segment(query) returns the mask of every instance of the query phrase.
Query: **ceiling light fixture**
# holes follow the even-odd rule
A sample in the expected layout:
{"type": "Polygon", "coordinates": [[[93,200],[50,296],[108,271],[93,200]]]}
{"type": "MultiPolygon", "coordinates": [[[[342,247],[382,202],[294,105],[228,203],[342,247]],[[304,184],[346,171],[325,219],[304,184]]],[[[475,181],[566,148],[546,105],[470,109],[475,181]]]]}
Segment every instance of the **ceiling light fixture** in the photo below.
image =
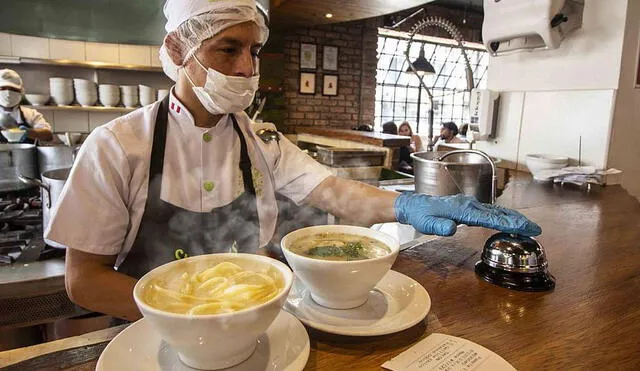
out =
{"type": "Polygon", "coordinates": [[[327,18],[332,18],[333,16],[333,14],[331,13],[326,13],[325,16],[327,18]]]}

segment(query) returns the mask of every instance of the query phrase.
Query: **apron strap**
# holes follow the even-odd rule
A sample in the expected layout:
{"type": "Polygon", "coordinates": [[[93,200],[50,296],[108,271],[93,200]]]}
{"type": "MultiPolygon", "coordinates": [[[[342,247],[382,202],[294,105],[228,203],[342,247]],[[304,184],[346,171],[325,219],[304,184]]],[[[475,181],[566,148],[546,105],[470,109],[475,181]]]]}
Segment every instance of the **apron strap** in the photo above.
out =
{"type": "Polygon", "coordinates": [[[31,126],[26,120],[23,112],[20,105],[18,108],[20,115],[21,122],[20,125],[27,126],[25,127],[31,128],[31,126]]]}
{"type": "Polygon", "coordinates": [[[151,183],[154,175],[162,174],[164,162],[165,145],[166,141],[169,103],[169,94],[162,101],[158,109],[154,130],[151,154],[150,165],[149,182],[151,183]]]}
{"type": "Polygon", "coordinates": [[[234,114],[231,114],[230,116],[232,120],[234,129],[237,134],[239,138],[241,147],[240,160],[239,166],[242,172],[243,176],[243,180],[245,191],[254,196],[256,195],[253,179],[252,172],[252,168],[251,161],[249,157],[248,152],[246,141],[237,121],[234,114]]]}

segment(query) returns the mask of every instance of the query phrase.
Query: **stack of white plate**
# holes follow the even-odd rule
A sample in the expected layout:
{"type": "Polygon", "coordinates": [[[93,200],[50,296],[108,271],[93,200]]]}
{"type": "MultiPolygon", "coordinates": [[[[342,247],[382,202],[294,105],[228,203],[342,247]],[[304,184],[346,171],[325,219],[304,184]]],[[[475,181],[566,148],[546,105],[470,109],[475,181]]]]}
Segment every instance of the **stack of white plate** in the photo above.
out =
{"type": "Polygon", "coordinates": [[[143,85],[139,85],[139,90],[140,104],[143,106],[149,105],[153,103],[156,99],[156,91],[154,88],[147,86],[143,85]]]}
{"type": "Polygon", "coordinates": [[[77,79],[77,78],[73,80],[75,90],[76,100],[84,107],[93,106],[97,102],[98,96],[96,84],[92,81],[83,79],[77,79]]]}
{"type": "Polygon", "coordinates": [[[99,94],[99,99],[103,106],[108,107],[115,107],[120,101],[120,90],[119,86],[115,85],[105,84],[101,84],[98,86],[99,94]]]}
{"type": "Polygon", "coordinates": [[[59,106],[69,105],[73,101],[74,95],[73,86],[73,82],[71,79],[55,77],[53,77],[49,79],[50,81],[50,94],[56,104],[59,106]]]}
{"type": "Polygon", "coordinates": [[[157,93],[157,99],[158,101],[162,100],[169,94],[169,90],[167,89],[159,89],[157,93]]]}
{"type": "Polygon", "coordinates": [[[128,108],[134,108],[138,105],[139,99],[138,90],[138,86],[134,85],[130,86],[126,85],[121,85],[120,88],[122,103],[128,108]]]}

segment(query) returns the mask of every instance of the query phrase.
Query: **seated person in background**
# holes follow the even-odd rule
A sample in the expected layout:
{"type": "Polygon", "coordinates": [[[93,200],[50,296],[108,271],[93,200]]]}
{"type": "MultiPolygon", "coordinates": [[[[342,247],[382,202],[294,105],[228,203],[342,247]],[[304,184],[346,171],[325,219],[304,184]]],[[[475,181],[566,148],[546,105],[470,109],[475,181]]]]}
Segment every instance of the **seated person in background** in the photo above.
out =
{"type": "Polygon", "coordinates": [[[398,130],[397,125],[392,121],[390,121],[383,124],[382,127],[383,128],[382,133],[389,134],[397,135],[398,134],[398,130]]]}
{"type": "MultiPolygon", "coordinates": [[[[24,130],[24,135],[18,142],[27,143],[33,143],[35,139],[43,140],[47,141],[53,138],[50,125],[45,119],[41,113],[34,109],[19,106],[23,97],[24,89],[22,79],[18,73],[9,69],[0,70],[0,130],[24,130]]],[[[7,142],[6,138],[0,134],[0,142],[7,142]]]]}
{"type": "Polygon", "coordinates": [[[457,125],[453,122],[444,122],[442,126],[439,137],[436,137],[436,142],[443,143],[466,143],[466,141],[458,137],[457,136],[459,132],[457,125]]]}
{"type": "Polygon", "coordinates": [[[405,121],[400,125],[398,130],[398,134],[402,136],[407,136],[411,137],[410,148],[412,152],[418,152],[423,151],[423,146],[421,138],[417,135],[413,135],[412,129],[409,122],[405,121]]]}
{"type": "Polygon", "coordinates": [[[367,124],[363,124],[355,128],[354,129],[354,130],[359,131],[369,132],[373,132],[374,131],[372,126],[367,124]]]}

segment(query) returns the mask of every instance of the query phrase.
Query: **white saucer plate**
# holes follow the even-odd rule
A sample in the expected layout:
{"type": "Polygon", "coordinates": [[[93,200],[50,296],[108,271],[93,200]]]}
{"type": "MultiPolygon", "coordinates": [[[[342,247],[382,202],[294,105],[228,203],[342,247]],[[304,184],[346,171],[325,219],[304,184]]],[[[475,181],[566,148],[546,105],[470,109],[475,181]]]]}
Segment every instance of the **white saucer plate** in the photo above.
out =
{"type": "MultiPolygon", "coordinates": [[[[109,343],[101,355],[96,366],[96,371],[145,370],[180,371],[193,369],[183,364],[178,358],[177,354],[160,336],[145,319],[141,319],[124,330],[109,343]]],[[[295,317],[285,311],[281,311],[269,328],[258,340],[258,344],[252,356],[245,361],[224,371],[250,371],[273,370],[300,371],[305,367],[310,351],[310,341],[305,328],[295,317]]]]}
{"type": "Polygon", "coordinates": [[[309,290],[300,280],[296,278],[284,307],[301,321],[308,326],[329,333],[351,336],[374,336],[390,334],[410,328],[423,320],[429,312],[431,305],[431,299],[424,287],[410,277],[395,271],[390,270],[370,292],[368,300],[360,307],[342,310],[323,307],[312,300],[309,290]]]}

